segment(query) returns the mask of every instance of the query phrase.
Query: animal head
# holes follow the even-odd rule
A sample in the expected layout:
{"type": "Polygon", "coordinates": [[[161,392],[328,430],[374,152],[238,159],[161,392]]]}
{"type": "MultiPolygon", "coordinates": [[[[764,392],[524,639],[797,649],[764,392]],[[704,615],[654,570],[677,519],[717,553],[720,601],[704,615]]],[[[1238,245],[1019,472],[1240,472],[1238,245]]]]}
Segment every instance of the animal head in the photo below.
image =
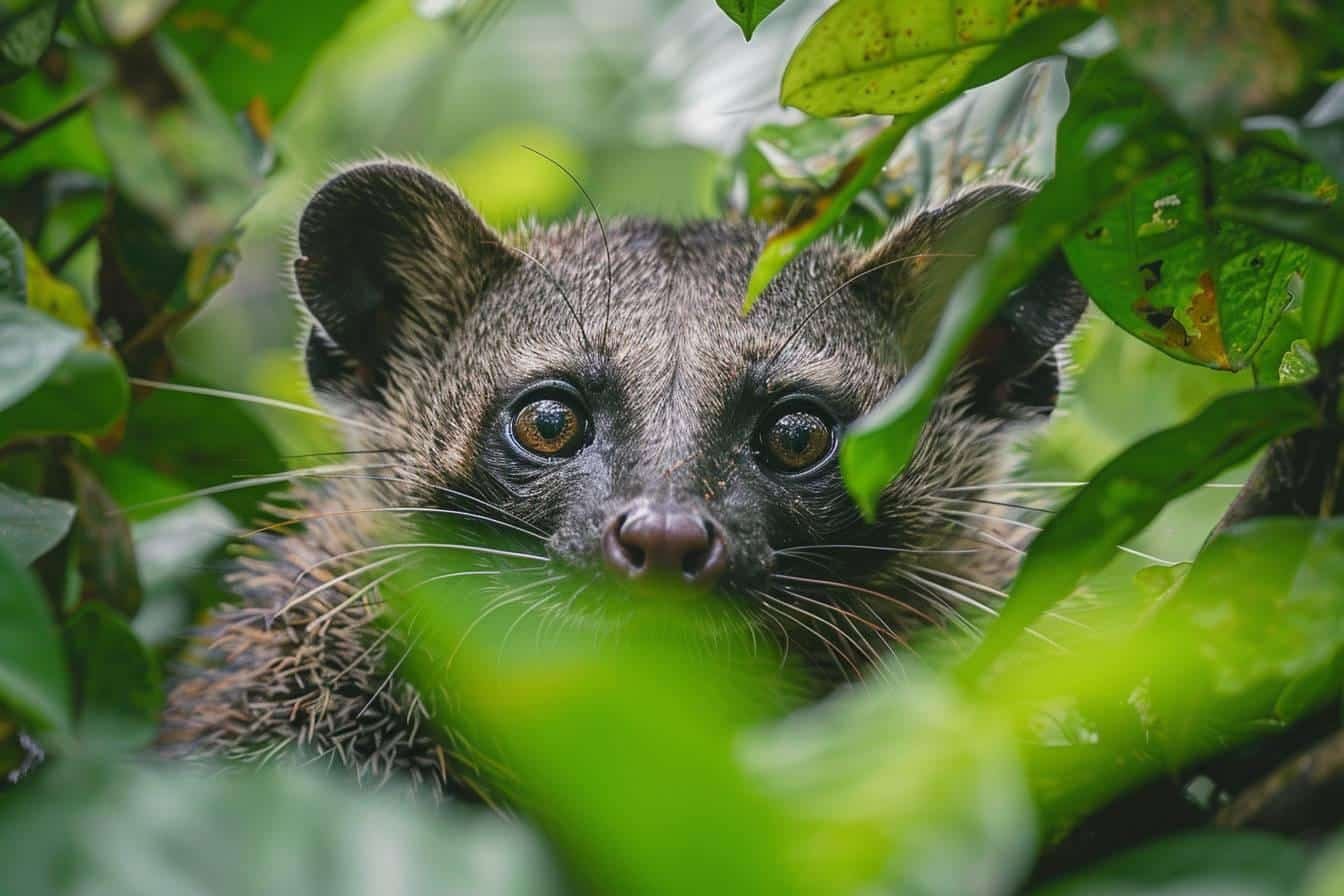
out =
{"type": "Polygon", "coordinates": [[[1062,262],[1050,266],[1019,292],[977,339],[926,426],[912,464],[883,493],[876,522],[864,521],[840,479],[836,451],[845,427],[887,395],[925,349],[952,285],[1029,192],[1006,184],[979,189],[905,220],[871,250],[822,240],[782,270],[751,315],[741,316],[738,302],[767,231],[754,223],[580,220],[502,235],[492,230],[454,189],[425,170],[390,161],[347,169],[320,188],[301,216],[297,288],[313,322],[305,347],[309,376],[319,399],[353,426],[350,446],[380,460],[368,484],[375,502],[491,518],[500,528],[537,534],[534,550],[558,568],[603,570],[623,580],[670,579],[770,613],[787,637],[809,629],[834,654],[839,632],[899,634],[907,625],[940,615],[939,573],[982,581],[1009,570],[1011,555],[974,536],[978,528],[946,502],[972,498],[974,487],[1004,474],[1014,436],[1052,411],[1060,383],[1056,346],[1076,323],[1087,301],[1062,262]]]}

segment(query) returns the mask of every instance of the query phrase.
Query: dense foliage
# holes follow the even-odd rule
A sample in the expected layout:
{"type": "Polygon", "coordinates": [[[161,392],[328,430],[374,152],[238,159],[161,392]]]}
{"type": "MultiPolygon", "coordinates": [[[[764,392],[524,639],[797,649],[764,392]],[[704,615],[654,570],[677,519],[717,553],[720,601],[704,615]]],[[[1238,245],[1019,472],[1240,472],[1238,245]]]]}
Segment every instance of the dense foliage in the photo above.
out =
{"type": "MultiPolygon", "coordinates": [[[[959,282],[930,349],[892,396],[848,432],[841,450],[847,486],[864,509],[908,460],[933,401],[976,331],[1030,274],[1062,250],[1100,309],[1124,331],[1180,362],[1255,376],[1177,426],[1138,440],[1101,470],[1043,525],[998,616],[976,640],[944,639],[861,687],[799,712],[779,713],[788,675],[730,637],[707,659],[703,627],[727,631],[709,608],[656,607],[611,639],[545,631],[544,620],[484,611],[484,595],[387,591],[425,620],[421,655],[454,659],[409,670],[427,688],[448,687],[473,738],[498,750],[499,784],[522,810],[522,820],[371,795],[285,765],[210,778],[129,760],[151,743],[162,703],[164,666],[179,654],[188,623],[221,594],[215,562],[229,536],[255,519],[264,490],[293,478],[272,437],[242,406],[180,372],[170,339],[231,277],[242,219],[283,157],[271,138],[310,65],[360,4],[355,0],[0,0],[0,867],[6,893],[295,892],[634,892],[1161,893],[1336,894],[1344,892],[1344,728],[1344,532],[1340,412],[1344,351],[1344,219],[1335,203],[1344,160],[1344,14],[1330,0],[1040,1],[837,0],[794,49],[779,99],[811,117],[753,131],[719,178],[725,210],[776,224],[743,299],[746,314],[774,275],[811,241],[837,228],[870,239],[922,195],[890,161],[902,142],[969,90],[1003,78],[1009,103],[985,125],[993,141],[1010,143],[1042,67],[1062,70],[1069,103],[1057,130],[1055,174],[959,282]],[[1239,508],[1190,564],[1152,566],[1097,598],[1091,579],[1169,503],[1274,445],[1239,508]]],[[[786,2],[718,2],[747,39],[786,2]]],[[[458,3],[456,15],[495,14],[489,3],[458,3]]]]}

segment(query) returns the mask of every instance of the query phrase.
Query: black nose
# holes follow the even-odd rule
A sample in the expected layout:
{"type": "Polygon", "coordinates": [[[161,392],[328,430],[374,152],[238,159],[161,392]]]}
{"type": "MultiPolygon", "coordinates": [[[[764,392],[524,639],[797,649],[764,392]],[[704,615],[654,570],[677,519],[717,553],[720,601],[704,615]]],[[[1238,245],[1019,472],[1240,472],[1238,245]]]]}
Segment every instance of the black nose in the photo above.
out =
{"type": "Polygon", "coordinates": [[[722,575],[727,565],[727,547],[721,530],[702,515],[674,504],[640,502],[609,520],[603,535],[602,544],[604,559],[610,569],[628,578],[636,578],[651,573],[671,575],[698,586],[709,587],[722,575]]]}

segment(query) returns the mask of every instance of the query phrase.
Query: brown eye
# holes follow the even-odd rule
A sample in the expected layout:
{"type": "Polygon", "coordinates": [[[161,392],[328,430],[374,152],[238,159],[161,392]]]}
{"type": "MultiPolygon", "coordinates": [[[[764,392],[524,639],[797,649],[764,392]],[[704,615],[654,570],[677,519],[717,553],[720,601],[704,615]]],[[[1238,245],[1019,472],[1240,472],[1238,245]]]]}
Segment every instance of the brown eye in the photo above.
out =
{"type": "Polygon", "coordinates": [[[587,429],[585,420],[575,408],[565,401],[554,398],[544,398],[531,402],[522,407],[513,418],[512,433],[519,446],[536,455],[547,458],[574,456],[583,445],[587,429]]]}
{"type": "Polygon", "coordinates": [[[793,410],[776,417],[761,432],[761,443],[765,459],[773,467],[783,472],[800,472],[816,465],[830,454],[834,439],[833,429],[829,422],[817,414],[804,410],[793,410]]]}

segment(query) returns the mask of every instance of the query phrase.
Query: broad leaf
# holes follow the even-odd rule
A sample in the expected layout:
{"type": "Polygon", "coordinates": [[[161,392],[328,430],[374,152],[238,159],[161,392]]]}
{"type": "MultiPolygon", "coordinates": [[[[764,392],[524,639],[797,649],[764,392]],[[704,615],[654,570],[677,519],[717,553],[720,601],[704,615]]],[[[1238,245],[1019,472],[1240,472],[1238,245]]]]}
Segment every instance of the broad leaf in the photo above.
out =
{"type": "Polygon", "coordinates": [[[4,545],[0,545],[0,618],[5,621],[0,627],[0,704],[13,711],[21,719],[41,729],[63,729],[68,727],[70,719],[70,693],[62,646],[46,600],[32,576],[21,566],[4,545]]]}
{"type": "Polygon", "coordinates": [[[1267,834],[1244,832],[1201,832],[1177,836],[1118,855],[1066,880],[1034,892],[1033,896],[1091,896],[1102,893],[1108,896],[1201,896],[1219,893],[1238,896],[1294,896],[1307,870],[1307,851],[1300,843],[1267,834]]]}
{"type": "Polygon", "coordinates": [[[1237,370],[1247,365],[1290,301],[1290,285],[1306,265],[1307,251],[1300,245],[1266,234],[1263,229],[1217,213],[1223,205],[1234,206],[1272,186],[1311,190],[1323,183],[1321,172],[1270,150],[1257,149],[1224,164],[1205,157],[1193,148],[1136,185],[1126,203],[1096,218],[1088,229],[1065,245],[1069,261],[1095,302],[1120,326],[1175,358],[1215,368],[1237,370]]]}
{"type": "MultiPolygon", "coordinates": [[[[1305,391],[1294,387],[1235,393],[1216,400],[1192,420],[1142,439],[1100,470],[1046,525],[1034,540],[1014,582],[1009,597],[990,626],[982,643],[964,665],[963,674],[972,679],[982,674],[1009,643],[1044,612],[1070,594],[1084,576],[1098,571],[1111,559],[1120,544],[1142,531],[1172,499],[1188,492],[1253,455],[1272,440],[1319,422],[1319,412],[1305,391]]],[[[1192,588],[1193,570],[1183,587],[1192,588]]]]}
{"type": "Polygon", "coordinates": [[[162,684],[157,662],[132,631],[124,617],[103,604],[86,604],[66,624],[66,642],[78,704],[76,729],[81,741],[101,751],[131,751],[149,745],[157,731],[163,700],[162,684]]]}
{"type": "Polygon", "coordinates": [[[784,2],[784,0],[716,0],[719,6],[729,18],[733,20],[741,29],[745,38],[750,40],[755,30],[764,19],[784,2]]]}
{"type": "Polygon", "coordinates": [[[68,531],[75,514],[74,506],[64,501],[32,495],[9,487],[0,482],[0,542],[20,566],[26,566],[55,546],[68,531]]]}
{"type": "Polygon", "coordinates": [[[1333,184],[1309,176],[1311,182],[1303,185],[1316,187],[1313,194],[1270,188],[1222,202],[1211,209],[1219,227],[1224,221],[1253,227],[1273,236],[1307,245],[1344,260],[1344,236],[1340,232],[1344,224],[1344,213],[1334,201],[1336,190],[1333,184]]]}
{"type": "Polygon", "coordinates": [[[69,0],[7,0],[0,8],[0,84],[23,74],[25,70],[35,65],[52,41],[61,18],[70,5],[69,0]]]}
{"type": "MultiPolygon", "coordinates": [[[[931,111],[962,91],[1000,76],[1022,64],[1055,51],[1060,41],[1077,33],[1090,18],[1076,10],[1058,11],[1043,3],[1011,3],[1004,0],[967,0],[955,3],[913,3],[900,0],[840,0],[819,19],[791,56],[781,84],[781,102],[819,117],[867,113],[901,115],[931,111]],[[1030,46],[1018,46],[1009,54],[994,58],[1024,26],[1041,17],[1058,19],[1047,27],[1034,29],[1030,46]]],[[[1091,8],[1085,0],[1070,5],[1091,8]]]]}
{"type": "Polygon", "coordinates": [[[199,770],[127,763],[81,764],[64,762],[0,802],[0,860],[11,892],[49,896],[179,896],[183,894],[285,893],[289,896],[422,896],[429,893],[468,893],[483,896],[540,896],[560,892],[559,880],[540,844],[516,822],[447,806],[433,811],[388,794],[380,795],[294,768],[272,768],[248,774],[201,774],[199,770]]]}

